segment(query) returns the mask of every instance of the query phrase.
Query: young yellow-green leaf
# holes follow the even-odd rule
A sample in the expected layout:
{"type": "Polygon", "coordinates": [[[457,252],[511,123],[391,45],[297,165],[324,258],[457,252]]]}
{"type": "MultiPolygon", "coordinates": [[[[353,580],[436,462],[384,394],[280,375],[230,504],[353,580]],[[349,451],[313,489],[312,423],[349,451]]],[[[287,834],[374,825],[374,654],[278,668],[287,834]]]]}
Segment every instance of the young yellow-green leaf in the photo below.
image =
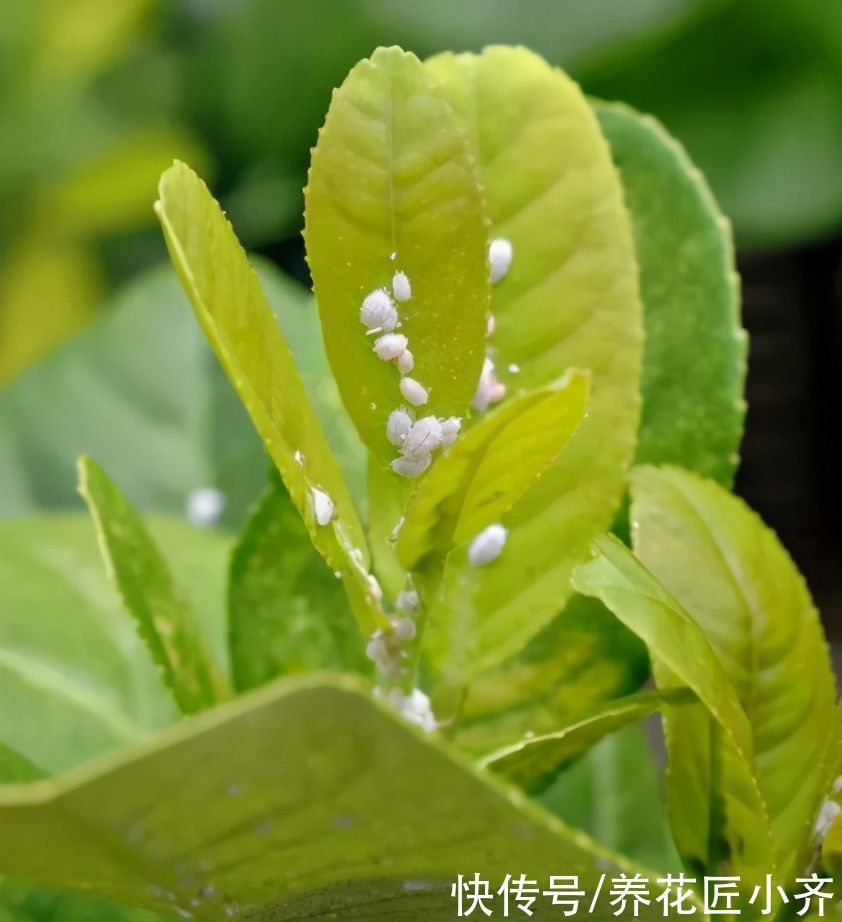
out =
{"type": "Polygon", "coordinates": [[[87,504],[96,529],[101,552],[109,575],[120,595],[129,614],[135,619],[139,632],[182,712],[188,714],[213,706],[228,697],[229,691],[224,675],[215,660],[200,626],[190,606],[176,585],[168,566],[137,513],[101,468],[84,455],[78,462],[79,490],[87,504]]]}
{"type": "Polygon", "coordinates": [[[280,675],[324,669],[368,672],[369,663],[364,654],[364,646],[341,584],[313,548],[298,512],[281,484],[273,482],[268,487],[245,527],[231,558],[228,598],[230,646],[234,684],[240,692],[258,686],[280,675]]]}
{"type": "MultiPolygon", "coordinates": [[[[700,625],[724,667],[748,718],[757,766],[757,780],[769,814],[776,862],[784,874],[804,869],[809,851],[812,824],[820,801],[827,791],[828,750],[837,744],[834,678],[820,621],[803,579],[776,537],[746,505],[714,483],[675,468],[646,468],[635,471],[632,478],[632,514],[635,549],[642,561],[700,625]]],[[[672,722],[669,735],[684,749],[685,767],[708,757],[706,738],[678,719],[672,722]]],[[[672,779],[678,789],[682,783],[681,766],[674,765],[672,779]]],[[[687,809],[686,800],[677,789],[673,801],[687,809]]]]}
{"type": "Polygon", "coordinates": [[[368,554],[363,529],[329,444],[310,402],[292,356],[254,272],[231,227],[205,185],[185,164],[177,163],[162,175],[156,207],[172,258],[196,314],[220,362],[237,390],[309,531],[314,545],[330,567],[342,575],[351,604],[364,633],[384,620],[367,574],[368,554]],[[316,518],[314,489],[328,494],[335,511],[328,524],[320,525],[316,518]]]}
{"type": "Polygon", "coordinates": [[[0,740],[0,784],[25,782],[45,777],[46,773],[27,758],[0,740]]]}
{"type": "Polygon", "coordinates": [[[560,611],[570,594],[569,577],[574,566],[586,558],[591,541],[610,527],[625,489],[625,470],[634,453],[640,406],[639,381],[642,346],[642,324],[633,236],[618,175],[593,112],[572,80],[524,48],[489,47],[480,55],[441,55],[427,62],[461,117],[472,142],[488,204],[492,237],[504,237],[514,245],[510,272],[492,288],[491,309],[497,324],[491,343],[498,373],[510,391],[546,386],[570,367],[589,369],[592,375],[588,416],[563,453],[521,501],[511,516],[509,542],[500,559],[473,578],[474,588],[442,601],[444,619],[468,605],[482,616],[484,639],[475,667],[508,658],[560,611]]]}
{"type": "Polygon", "coordinates": [[[489,524],[499,522],[561,452],[581,423],[588,405],[589,374],[571,369],[555,386],[537,389],[514,398],[498,410],[490,413],[469,431],[458,438],[451,450],[436,462],[407,507],[397,546],[400,561],[409,571],[431,550],[446,553],[453,547],[468,541],[489,524]]]}
{"type": "Polygon", "coordinates": [[[663,694],[653,691],[647,691],[605,703],[596,711],[568,726],[545,735],[528,737],[490,754],[480,763],[531,793],[536,793],[546,788],[561,768],[591,747],[606,735],[644,719],[663,707],[666,702],[677,704],[696,699],[687,689],[673,689],[663,694]]]}
{"type": "MultiPolygon", "coordinates": [[[[447,752],[432,737],[416,732],[376,699],[360,680],[322,675],[282,680],[167,730],[150,743],[56,779],[0,787],[0,871],[47,884],[79,887],[139,906],[209,922],[242,918],[262,922],[340,917],[345,922],[386,922],[451,918],[456,910],[450,887],[458,874],[490,878],[494,892],[512,870],[543,881],[560,870],[579,877],[581,887],[592,894],[601,875],[633,874],[636,870],[528,802],[523,795],[447,752]]],[[[536,919],[558,916],[548,901],[536,905],[536,919]]],[[[641,908],[641,918],[663,918],[655,901],[641,908]]],[[[502,896],[488,906],[501,916],[502,896]]]]}
{"type": "Polygon", "coordinates": [[[729,486],[734,476],[745,413],[744,389],[747,337],[740,325],[740,297],[730,225],[719,210],[705,180],[681,146],[655,119],[618,104],[594,103],[594,108],[623,182],[625,201],[631,213],[640,272],[646,336],[641,386],[643,404],[636,457],[637,463],[675,463],[729,486]]]}
{"type": "Polygon", "coordinates": [[[777,870],[766,808],[758,783],[751,727],[727,672],[700,626],[618,539],[608,536],[596,541],[598,556],[574,570],[572,583],[580,593],[597,597],[648,645],[659,690],[685,686],[693,691],[701,704],[684,705],[674,719],[667,720],[667,741],[670,752],[670,776],[674,784],[677,772],[682,772],[683,786],[674,786],[675,797],[669,797],[675,841],[689,866],[708,870],[726,858],[747,883],[777,870]],[[671,730],[679,720],[700,738],[699,745],[718,746],[719,760],[702,760],[696,775],[688,776],[682,764],[684,758],[672,744],[671,730]],[[679,803],[686,802],[684,813],[692,812],[692,822],[684,820],[679,803]],[[700,718],[705,721],[699,734],[700,718]]]}
{"type": "Polygon", "coordinates": [[[410,375],[430,391],[424,413],[464,416],[474,392],[483,360],[488,291],[485,208],[475,168],[461,124],[417,57],[394,48],[381,48],[354,67],[334,96],[313,154],[305,197],[306,245],[329,358],[344,401],[362,438],[383,465],[397,454],[385,437],[388,413],[405,402],[398,391],[400,376],[393,363],[381,360],[372,352],[373,340],[360,320],[361,302],[372,290],[391,287],[395,272],[405,272],[411,284],[411,299],[397,303],[401,325],[399,333],[407,336],[416,365],[410,375]]]}

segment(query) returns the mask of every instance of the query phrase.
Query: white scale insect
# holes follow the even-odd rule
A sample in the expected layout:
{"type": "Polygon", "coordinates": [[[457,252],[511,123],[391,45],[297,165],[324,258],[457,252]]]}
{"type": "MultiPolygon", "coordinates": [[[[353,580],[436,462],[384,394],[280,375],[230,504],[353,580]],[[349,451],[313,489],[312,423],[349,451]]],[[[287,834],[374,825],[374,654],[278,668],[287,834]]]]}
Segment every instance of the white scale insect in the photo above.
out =
{"type": "Polygon", "coordinates": [[[314,513],[317,523],[321,526],[327,526],[333,517],[335,510],[335,505],[331,497],[324,491],[315,487],[311,487],[310,490],[314,513]]]}
{"type": "Polygon", "coordinates": [[[508,531],[501,523],[495,523],[488,526],[476,535],[468,547],[468,555],[469,563],[474,567],[483,566],[492,562],[498,558],[504,549],[508,536],[508,531]]]}
{"type": "Polygon", "coordinates": [[[429,391],[422,384],[412,377],[404,376],[401,380],[399,387],[400,392],[406,401],[414,406],[423,406],[429,401],[429,391]]]}
{"type": "Polygon", "coordinates": [[[388,292],[381,288],[373,291],[364,298],[360,311],[360,321],[367,327],[368,335],[372,335],[383,332],[390,333],[394,331],[398,324],[398,317],[397,310],[388,292]]]}
{"type": "Polygon", "coordinates": [[[495,238],[489,243],[488,252],[489,276],[492,284],[499,282],[508,273],[513,257],[513,248],[511,242],[505,238],[495,238]]]}
{"type": "Polygon", "coordinates": [[[391,333],[380,336],[376,341],[373,350],[380,359],[387,361],[398,359],[406,352],[408,341],[405,335],[394,333],[391,333]]]}

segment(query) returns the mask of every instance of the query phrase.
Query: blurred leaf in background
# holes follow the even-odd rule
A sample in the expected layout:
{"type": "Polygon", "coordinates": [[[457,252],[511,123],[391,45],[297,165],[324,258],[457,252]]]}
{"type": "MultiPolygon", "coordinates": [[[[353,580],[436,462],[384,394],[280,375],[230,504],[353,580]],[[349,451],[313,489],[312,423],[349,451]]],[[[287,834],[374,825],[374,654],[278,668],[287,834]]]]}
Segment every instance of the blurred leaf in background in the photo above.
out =
{"type": "Polygon", "coordinates": [[[100,236],[122,234],[153,224],[151,206],[159,173],[177,155],[205,164],[198,140],[172,120],[175,85],[158,94],[151,111],[114,104],[101,89],[116,68],[138,56],[150,64],[156,52],[144,44],[159,13],[155,0],[130,0],[117,4],[102,0],[84,0],[71,4],[56,0],[30,4],[20,3],[4,7],[0,44],[0,129],[5,140],[0,172],[0,325],[0,385],[92,320],[106,286],[106,272],[96,248],[100,236]]]}

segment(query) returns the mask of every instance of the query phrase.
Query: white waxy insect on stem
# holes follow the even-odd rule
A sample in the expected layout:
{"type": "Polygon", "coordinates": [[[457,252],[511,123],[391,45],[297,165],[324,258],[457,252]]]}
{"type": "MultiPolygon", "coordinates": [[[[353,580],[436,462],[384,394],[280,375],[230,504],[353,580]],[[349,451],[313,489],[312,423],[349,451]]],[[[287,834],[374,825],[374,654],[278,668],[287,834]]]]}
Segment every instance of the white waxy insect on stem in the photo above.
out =
{"type": "Polygon", "coordinates": [[[367,574],[367,580],[370,593],[374,599],[378,602],[382,600],[383,594],[382,589],[376,577],[372,574],[367,574]]]}
{"type": "Polygon", "coordinates": [[[412,458],[406,457],[401,457],[396,459],[391,462],[390,466],[393,471],[403,477],[410,479],[417,477],[424,473],[430,466],[432,458],[430,454],[424,454],[412,458]]]}
{"type": "Polygon", "coordinates": [[[428,402],[429,396],[428,390],[416,380],[410,377],[403,377],[400,382],[399,388],[401,393],[408,403],[414,406],[423,406],[428,402]]]}
{"type": "Polygon", "coordinates": [[[335,510],[335,505],[331,497],[324,491],[315,487],[311,487],[311,496],[315,519],[320,526],[327,526],[333,517],[335,510]]]}
{"type": "Polygon", "coordinates": [[[391,333],[380,336],[376,341],[373,350],[380,359],[390,361],[399,358],[406,350],[408,342],[406,335],[394,333],[391,333]]]}
{"type": "Polygon", "coordinates": [[[489,313],[487,316],[486,331],[486,337],[490,338],[494,333],[496,329],[496,320],[493,314],[489,313]]]}
{"type": "Polygon", "coordinates": [[[413,422],[407,411],[401,408],[391,412],[388,418],[387,425],[387,437],[390,443],[398,447],[402,447],[412,428],[413,422]]]}
{"type": "Polygon", "coordinates": [[[481,412],[486,410],[490,404],[497,402],[506,395],[506,387],[497,377],[494,364],[490,358],[486,357],[484,361],[482,370],[475,395],[472,401],[472,407],[481,412]]]}
{"type": "Polygon", "coordinates": [[[451,417],[442,421],[441,426],[441,442],[442,446],[447,447],[453,444],[458,436],[461,428],[461,418],[457,417],[451,417]]]}
{"type": "Polygon", "coordinates": [[[504,238],[495,238],[490,242],[488,250],[488,259],[490,280],[492,284],[499,282],[508,272],[513,258],[513,248],[511,242],[504,238]]]}
{"type": "Polygon", "coordinates": [[[476,567],[483,566],[492,562],[498,558],[504,549],[508,535],[508,531],[500,522],[488,526],[475,536],[468,548],[468,558],[471,566],[476,567]]]}
{"type": "Polygon", "coordinates": [[[413,689],[408,695],[404,695],[400,689],[394,688],[387,694],[387,702],[408,721],[418,726],[428,733],[434,732],[438,726],[432,708],[430,699],[424,692],[417,688],[413,689]]]}
{"type": "Polygon", "coordinates": [[[402,270],[394,274],[392,282],[392,287],[395,297],[398,301],[403,302],[410,300],[411,296],[411,285],[408,277],[402,270]]]}
{"type": "Polygon", "coordinates": [[[406,457],[413,458],[429,454],[441,445],[442,435],[442,429],[440,421],[434,416],[426,416],[416,421],[412,426],[402,446],[402,452],[406,457]]]}
{"type": "Polygon", "coordinates": [[[402,669],[402,651],[400,647],[400,642],[393,632],[387,633],[380,629],[376,629],[366,645],[366,655],[374,664],[379,674],[386,679],[394,679],[400,676],[402,669]]]}
{"type": "Polygon", "coordinates": [[[404,589],[397,596],[395,603],[398,610],[406,614],[415,614],[419,610],[420,604],[420,598],[418,592],[413,589],[404,589]]]}
{"type": "Polygon", "coordinates": [[[379,288],[367,295],[363,301],[360,311],[360,320],[366,327],[370,336],[380,332],[391,333],[398,325],[398,313],[390,295],[385,289],[379,288]]]}
{"type": "Polygon", "coordinates": [[[396,360],[396,366],[399,372],[403,375],[409,374],[414,368],[414,354],[407,348],[396,360]]]}
{"type": "Polygon", "coordinates": [[[392,622],[395,635],[398,640],[405,643],[411,641],[416,636],[417,626],[411,618],[405,617],[396,619],[392,622]]]}

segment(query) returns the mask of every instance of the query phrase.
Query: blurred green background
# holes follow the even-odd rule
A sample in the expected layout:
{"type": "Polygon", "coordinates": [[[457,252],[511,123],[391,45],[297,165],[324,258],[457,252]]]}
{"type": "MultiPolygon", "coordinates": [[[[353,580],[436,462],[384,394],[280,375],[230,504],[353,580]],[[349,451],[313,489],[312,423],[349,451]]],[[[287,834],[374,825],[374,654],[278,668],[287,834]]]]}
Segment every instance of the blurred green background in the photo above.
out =
{"type": "Polygon", "coordinates": [[[264,477],[264,459],[183,304],[152,215],[158,174],[175,156],[186,160],[209,180],[246,247],[266,258],[265,273],[279,300],[304,298],[277,270],[307,283],[301,240],[302,188],[309,154],[334,88],[354,62],[380,44],[399,44],[423,56],[444,49],[476,49],[493,42],[524,43],[565,68],[595,97],[624,100],[657,116],[686,146],[734,224],[745,282],[745,318],[753,338],[749,422],[739,489],[781,533],[811,580],[833,630],[842,608],[842,494],[838,445],[842,396],[842,312],[838,293],[842,223],[842,3],[833,0],[266,0],[4,0],[0,31],[0,517],[75,504],[73,458],[84,449],[106,464],[131,497],[147,508],[182,512],[193,489],[216,485],[229,497],[224,520],[235,525],[264,477]]]}

